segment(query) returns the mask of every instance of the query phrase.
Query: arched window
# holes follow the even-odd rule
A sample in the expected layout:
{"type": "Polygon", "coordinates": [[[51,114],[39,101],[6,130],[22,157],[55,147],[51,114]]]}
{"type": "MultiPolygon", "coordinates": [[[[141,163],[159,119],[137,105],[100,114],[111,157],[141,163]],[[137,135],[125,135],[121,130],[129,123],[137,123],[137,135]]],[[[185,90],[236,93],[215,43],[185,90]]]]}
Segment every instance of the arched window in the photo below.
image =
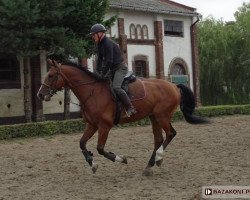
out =
{"type": "Polygon", "coordinates": [[[148,27],[145,25],[143,25],[142,28],[142,38],[144,39],[148,39],[148,27]]]}
{"type": "Polygon", "coordinates": [[[177,63],[173,66],[173,67],[171,71],[171,75],[185,75],[186,74],[185,69],[181,64],[177,63]]]}
{"type": "Polygon", "coordinates": [[[130,27],[130,38],[132,39],[136,39],[136,29],[134,24],[131,24],[130,27]]]}
{"type": "Polygon", "coordinates": [[[181,58],[176,58],[171,62],[170,67],[170,81],[176,84],[182,84],[189,85],[189,81],[188,68],[186,62],[181,58]]]}
{"type": "Polygon", "coordinates": [[[141,25],[138,24],[136,27],[137,37],[137,39],[142,39],[142,32],[141,25]]]}
{"type": "Polygon", "coordinates": [[[146,62],[143,60],[136,60],[135,63],[135,72],[136,76],[142,77],[146,77],[146,62]]]}
{"type": "Polygon", "coordinates": [[[149,66],[148,57],[144,55],[138,55],[134,56],[132,64],[132,68],[136,76],[148,78],[149,76],[149,66]]]}

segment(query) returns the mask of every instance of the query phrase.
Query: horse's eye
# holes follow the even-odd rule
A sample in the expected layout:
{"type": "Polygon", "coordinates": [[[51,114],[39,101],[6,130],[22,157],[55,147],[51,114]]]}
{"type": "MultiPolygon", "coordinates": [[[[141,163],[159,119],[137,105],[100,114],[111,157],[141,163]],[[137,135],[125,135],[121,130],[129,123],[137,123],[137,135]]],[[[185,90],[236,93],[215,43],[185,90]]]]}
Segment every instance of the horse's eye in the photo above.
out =
{"type": "Polygon", "coordinates": [[[50,79],[54,76],[50,74],[48,76],[49,80],[50,79]]]}

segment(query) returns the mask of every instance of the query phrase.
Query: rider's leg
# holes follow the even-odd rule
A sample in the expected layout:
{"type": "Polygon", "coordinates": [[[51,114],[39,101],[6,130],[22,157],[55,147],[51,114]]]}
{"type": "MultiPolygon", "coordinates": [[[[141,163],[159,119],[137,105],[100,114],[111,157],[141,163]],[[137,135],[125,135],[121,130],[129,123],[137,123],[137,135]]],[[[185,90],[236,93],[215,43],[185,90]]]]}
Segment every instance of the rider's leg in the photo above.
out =
{"type": "Polygon", "coordinates": [[[114,75],[113,83],[112,84],[114,91],[116,94],[120,99],[124,105],[128,115],[129,116],[136,113],[136,109],[135,109],[126,93],[121,87],[123,80],[128,71],[127,65],[126,64],[122,64],[116,71],[114,75]]]}

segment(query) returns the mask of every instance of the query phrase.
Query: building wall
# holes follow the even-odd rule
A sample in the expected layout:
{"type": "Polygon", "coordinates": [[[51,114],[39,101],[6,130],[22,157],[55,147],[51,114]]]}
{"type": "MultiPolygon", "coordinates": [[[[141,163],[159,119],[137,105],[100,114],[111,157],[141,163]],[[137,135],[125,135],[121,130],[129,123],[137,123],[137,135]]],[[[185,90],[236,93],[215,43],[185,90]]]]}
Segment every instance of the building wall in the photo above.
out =
{"type": "MultiPolygon", "coordinates": [[[[117,19],[114,24],[111,28],[111,31],[112,37],[118,38],[118,28],[117,19]]],[[[111,10],[106,14],[105,19],[106,20],[112,17],[113,16],[117,15],[118,13],[114,11],[111,10]]]]}
{"type": "MultiPolygon", "coordinates": [[[[124,19],[125,33],[127,36],[127,38],[130,38],[130,30],[129,28],[131,24],[134,24],[135,26],[139,24],[139,25],[144,26],[142,25],[147,25],[148,29],[149,40],[150,39],[154,39],[154,18],[152,14],[148,14],[144,12],[136,12],[126,11],[128,12],[124,12],[123,15],[124,19]]],[[[136,47],[139,48],[141,47],[136,47]]]]}
{"type": "MultiPolygon", "coordinates": [[[[176,20],[183,21],[184,25],[184,37],[178,37],[164,36],[164,27],[163,28],[163,37],[164,71],[164,75],[167,80],[170,72],[170,65],[172,61],[176,58],[180,58],[184,60],[187,65],[188,69],[189,81],[190,86],[193,90],[193,83],[192,60],[190,27],[192,23],[192,17],[179,16],[175,15],[165,15],[149,13],[134,11],[117,11],[111,10],[107,16],[108,18],[118,13],[119,18],[124,18],[125,33],[130,40],[130,24],[134,24],[147,25],[148,31],[149,39],[155,39],[154,32],[154,21],[161,21],[163,26],[164,26],[164,20],[176,20]]],[[[132,64],[134,56],[139,54],[144,55],[148,57],[149,65],[149,77],[156,77],[155,46],[153,45],[128,44],[128,64],[129,70],[132,70],[132,64]]],[[[111,28],[112,36],[117,37],[118,31],[117,22],[111,28]]],[[[92,67],[92,61],[89,61],[90,66],[92,67]]]]}
{"type": "Polygon", "coordinates": [[[162,18],[164,19],[184,21],[184,37],[177,37],[165,36],[163,37],[164,55],[164,62],[165,76],[166,76],[170,73],[169,70],[170,64],[174,59],[178,57],[183,59],[186,63],[188,68],[188,71],[190,87],[193,89],[193,82],[192,61],[191,42],[190,27],[192,23],[192,19],[190,18],[184,17],[180,17],[174,16],[176,17],[171,16],[167,16],[162,18]]]}
{"type": "Polygon", "coordinates": [[[139,55],[143,55],[147,57],[148,58],[149,66],[149,76],[151,77],[155,77],[156,75],[156,71],[155,54],[155,46],[151,45],[128,45],[128,62],[129,70],[132,71],[132,63],[134,60],[134,56],[139,55]]]}
{"type": "Polygon", "coordinates": [[[24,106],[23,99],[24,101],[23,86],[23,64],[22,59],[19,59],[20,67],[21,84],[21,88],[19,89],[1,89],[0,92],[0,117],[10,117],[23,116],[24,114],[24,106]],[[8,109],[8,105],[10,106],[8,109]]]}

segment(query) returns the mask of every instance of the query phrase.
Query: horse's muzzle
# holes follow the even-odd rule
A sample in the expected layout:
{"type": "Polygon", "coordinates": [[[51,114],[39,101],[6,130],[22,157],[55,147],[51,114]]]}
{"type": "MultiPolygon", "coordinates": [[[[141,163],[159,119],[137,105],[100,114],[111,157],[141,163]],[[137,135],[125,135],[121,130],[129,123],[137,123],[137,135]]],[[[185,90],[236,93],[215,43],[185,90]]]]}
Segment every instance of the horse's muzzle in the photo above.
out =
{"type": "Polygon", "coordinates": [[[41,93],[37,93],[37,96],[39,100],[44,101],[42,100],[46,101],[50,101],[51,99],[51,95],[49,94],[44,95],[41,93]]]}
{"type": "Polygon", "coordinates": [[[46,101],[50,101],[52,96],[53,95],[48,94],[44,96],[44,100],[46,101]]]}
{"type": "Polygon", "coordinates": [[[44,100],[44,98],[43,94],[42,94],[38,92],[37,95],[38,99],[42,101],[44,100]]]}

